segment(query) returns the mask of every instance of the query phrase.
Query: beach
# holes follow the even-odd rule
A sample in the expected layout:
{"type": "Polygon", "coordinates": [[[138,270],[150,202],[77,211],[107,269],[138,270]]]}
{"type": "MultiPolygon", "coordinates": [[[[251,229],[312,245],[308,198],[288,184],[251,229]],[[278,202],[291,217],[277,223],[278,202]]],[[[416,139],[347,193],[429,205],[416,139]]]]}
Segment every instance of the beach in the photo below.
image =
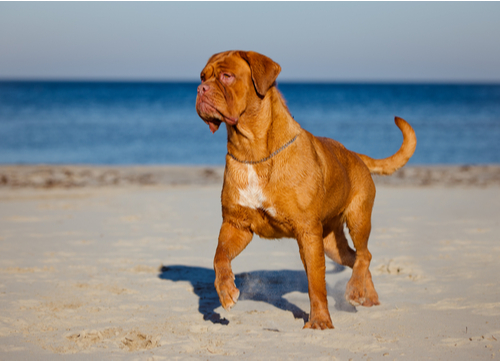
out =
{"type": "Polygon", "coordinates": [[[373,256],[370,270],[382,305],[369,308],[351,306],[344,299],[345,287],[352,271],[327,260],[327,285],[329,308],[335,329],[323,331],[302,330],[309,311],[306,277],[295,240],[263,240],[256,236],[247,248],[231,263],[241,295],[235,307],[229,313],[220,306],[214,287],[213,256],[222,219],[220,201],[223,167],[101,166],[46,166],[0,166],[0,360],[85,360],[90,359],[121,360],[190,360],[206,359],[290,360],[307,358],[321,360],[449,360],[500,359],[500,166],[408,166],[389,177],[375,177],[377,189],[369,248],[373,256]]]}

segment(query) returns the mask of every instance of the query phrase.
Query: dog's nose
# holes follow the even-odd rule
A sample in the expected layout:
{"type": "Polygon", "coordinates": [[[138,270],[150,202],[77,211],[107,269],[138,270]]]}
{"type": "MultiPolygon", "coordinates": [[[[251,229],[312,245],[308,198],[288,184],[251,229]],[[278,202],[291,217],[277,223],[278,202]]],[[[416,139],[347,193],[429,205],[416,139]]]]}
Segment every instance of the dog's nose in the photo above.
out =
{"type": "Polygon", "coordinates": [[[199,85],[197,90],[199,95],[202,95],[209,90],[209,86],[206,84],[201,84],[199,85]]]}

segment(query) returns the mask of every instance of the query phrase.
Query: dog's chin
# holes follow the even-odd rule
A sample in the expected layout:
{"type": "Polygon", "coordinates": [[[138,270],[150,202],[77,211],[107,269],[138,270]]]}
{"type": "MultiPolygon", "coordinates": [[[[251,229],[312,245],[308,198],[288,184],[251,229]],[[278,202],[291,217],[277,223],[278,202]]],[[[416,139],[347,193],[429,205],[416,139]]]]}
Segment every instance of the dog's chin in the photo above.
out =
{"type": "Polygon", "coordinates": [[[219,129],[220,125],[223,121],[222,116],[213,105],[207,102],[197,99],[196,109],[198,114],[209,127],[211,132],[214,133],[219,129]]]}
{"type": "Polygon", "coordinates": [[[198,101],[196,107],[198,114],[209,126],[211,132],[214,133],[218,130],[222,122],[224,122],[229,125],[234,126],[238,123],[238,117],[227,116],[224,114],[211,104],[203,101],[198,101]]]}

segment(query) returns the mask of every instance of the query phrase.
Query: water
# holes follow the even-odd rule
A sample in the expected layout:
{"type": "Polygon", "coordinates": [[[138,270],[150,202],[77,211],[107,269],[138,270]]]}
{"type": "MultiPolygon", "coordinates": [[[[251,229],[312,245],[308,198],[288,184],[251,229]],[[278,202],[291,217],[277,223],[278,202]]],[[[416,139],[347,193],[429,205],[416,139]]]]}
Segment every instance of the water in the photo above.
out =
{"type": "MultiPolygon", "coordinates": [[[[226,151],[226,132],[224,124],[214,136],[195,111],[196,83],[48,82],[0,82],[0,164],[178,164],[195,165],[224,163],[226,151]]],[[[402,138],[399,130],[392,122],[396,114],[411,123],[417,133],[418,145],[410,164],[481,164],[500,163],[500,85],[322,84],[301,84],[279,83],[278,87],[283,94],[294,117],[303,127],[314,134],[334,138],[350,149],[378,158],[389,156],[399,148],[402,138]]]]}

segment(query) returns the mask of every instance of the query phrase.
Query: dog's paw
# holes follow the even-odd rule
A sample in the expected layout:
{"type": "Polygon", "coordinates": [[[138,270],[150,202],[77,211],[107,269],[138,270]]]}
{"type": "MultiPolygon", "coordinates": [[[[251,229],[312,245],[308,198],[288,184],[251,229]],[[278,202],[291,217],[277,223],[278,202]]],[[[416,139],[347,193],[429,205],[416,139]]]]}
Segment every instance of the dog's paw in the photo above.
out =
{"type": "Polygon", "coordinates": [[[376,291],[374,288],[370,290],[368,287],[365,290],[365,299],[363,303],[362,304],[363,306],[368,307],[379,305],[381,305],[380,304],[377,292],[376,291]]]}
{"type": "Polygon", "coordinates": [[[346,301],[350,303],[353,306],[357,306],[362,305],[365,300],[364,295],[364,291],[363,280],[359,279],[360,278],[353,275],[347,284],[345,293],[345,297],[346,301]]]}
{"type": "Polygon", "coordinates": [[[215,283],[215,287],[219,296],[219,300],[224,309],[228,311],[235,305],[240,295],[240,291],[236,287],[234,281],[234,276],[232,277],[226,277],[222,279],[216,279],[215,283]]]}
{"type": "Polygon", "coordinates": [[[330,329],[334,329],[334,327],[331,320],[329,316],[325,317],[317,318],[314,318],[309,321],[304,325],[303,329],[317,329],[321,330],[330,329]]]}
{"type": "Polygon", "coordinates": [[[369,307],[380,304],[377,293],[374,288],[368,289],[360,285],[351,279],[347,285],[345,294],[345,298],[351,305],[356,306],[360,306],[369,307]]]}

